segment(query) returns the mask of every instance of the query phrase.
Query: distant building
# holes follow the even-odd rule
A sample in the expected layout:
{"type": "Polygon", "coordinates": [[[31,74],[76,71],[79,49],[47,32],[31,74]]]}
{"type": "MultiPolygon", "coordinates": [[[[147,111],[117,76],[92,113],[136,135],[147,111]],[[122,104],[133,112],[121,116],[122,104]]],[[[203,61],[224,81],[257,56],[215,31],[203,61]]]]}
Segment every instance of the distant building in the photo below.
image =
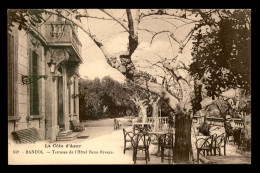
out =
{"type": "Polygon", "coordinates": [[[78,68],[82,62],[81,53],[81,44],[78,38],[77,31],[77,27],[71,23],[52,14],[52,17],[44,24],[39,27],[32,28],[29,32],[16,29],[19,27],[13,27],[12,32],[8,32],[8,137],[11,142],[13,138],[11,134],[14,131],[35,127],[38,131],[42,139],[55,141],[59,131],[66,131],[70,129],[70,120],[74,119],[79,121],[78,77],[79,79],[78,68]],[[55,74],[50,72],[54,69],[55,74]],[[51,68],[56,66],[56,68],[51,68]]]}

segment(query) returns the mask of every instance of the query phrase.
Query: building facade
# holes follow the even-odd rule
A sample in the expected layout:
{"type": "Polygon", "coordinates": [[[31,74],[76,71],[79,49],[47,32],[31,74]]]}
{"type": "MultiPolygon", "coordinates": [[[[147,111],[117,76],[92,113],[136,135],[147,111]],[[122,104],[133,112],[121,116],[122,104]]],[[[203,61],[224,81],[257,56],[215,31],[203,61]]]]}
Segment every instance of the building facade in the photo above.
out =
{"type": "Polygon", "coordinates": [[[77,27],[70,22],[57,16],[53,15],[48,21],[41,25],[32,28],[28,31],[18,30],[18,27],[13,27],[11,32],[8,32],[8,120],[8,137],[10,142],[13,141],[12,132],[15,131],[35,127],[39,132],[41,139],[55,141],[59,131],[70,130],[70,120],[73,119],[79,121],[78,76],[78,66],[82,63],[81,50],[81,44],[78,38],[77,27]]]}

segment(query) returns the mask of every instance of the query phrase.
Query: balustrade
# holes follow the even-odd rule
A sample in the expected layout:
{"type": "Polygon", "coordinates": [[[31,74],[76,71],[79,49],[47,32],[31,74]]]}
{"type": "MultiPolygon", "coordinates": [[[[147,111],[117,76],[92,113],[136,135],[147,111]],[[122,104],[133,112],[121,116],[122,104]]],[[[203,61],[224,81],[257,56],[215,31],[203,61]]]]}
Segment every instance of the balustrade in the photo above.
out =
{"type": "MultiPolygon", "coordinates": [[[[219,126],[224,126],[224,122],[223,118],[208,117],[207,120],[209,123],[209,124],[219,126]]],[[[243,123],[243,119],[235,118],[234,118],[230,121],[234,121],[235,128],[242,128],[244,127],[243,123]]]]}
{"type": "Polygon", "coordinates": [[[79,54],[77,55],[81,56],[81,49],[82,45],[78,37],[78,35],[75,29],[71,23],[70,22],[58,21],[49,21],[40,27],[33,29],[35,30],[39,33],[38,34],[42,36],[48,44],[56,46],[72,46],[72,47],[76,54],[79,54]]]}
{"type": "MultiPolygon", "coordinates": [[[[223,118],[208,117],[207,120],[210,123],[208,124],[219,126],[224,126],[224,122],[223,118]]],[[[235,128],[242,128],[244,127],[243,122],[243,120],[242,119],[234,118],[233,121],[234,119],[235,128]]],[[[168,122],[168,117],[158,117],[159,123],[160,124],[164,125],[165,123],[167,126],[168,122]]],[[[154,121],[154,118],[152,117],[147,117],[147,121],[148,123],[152,123],[153,125],[154,121]]],[[[200,118],[199,117],[197,123],[202,123],[200,118]]],[[[138,118],[134,119],[137,120],[137,119],[138,118]]]]}
{"type": "MultiPolygon", "coordinates": [[[[159,123],[160,124],[164,124],[162,125],[167,124],[168,124],[168,117],[158,117],[159,123]]],[[[150,123],[154,123],[154,117],[147,117],[147,122],[150,123]]]]}

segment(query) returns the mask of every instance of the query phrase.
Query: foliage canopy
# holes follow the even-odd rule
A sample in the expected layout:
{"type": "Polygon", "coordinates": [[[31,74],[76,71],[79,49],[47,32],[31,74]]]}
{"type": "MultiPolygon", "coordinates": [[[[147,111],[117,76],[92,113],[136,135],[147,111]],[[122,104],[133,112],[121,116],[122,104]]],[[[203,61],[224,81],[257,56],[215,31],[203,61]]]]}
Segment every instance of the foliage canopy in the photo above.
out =
{"type": "Polygon", "coordinates": [[[251,93],[251,24],[250,20],[251,10],[218,10],[216,14],[218,14],[218,21],[214,15],[214,14],[204,16],[202,24],[203,26],[199,28],[197,33],[194,36],[193,47],[192,51],[193,61],[190,66],[189,73],[198,79],[202,79],[203,84],[206,86],[207,94],[213,98],[217,97],[225,90],[231,88],[240,88],[244,90],[248,93],[251,93]]]}

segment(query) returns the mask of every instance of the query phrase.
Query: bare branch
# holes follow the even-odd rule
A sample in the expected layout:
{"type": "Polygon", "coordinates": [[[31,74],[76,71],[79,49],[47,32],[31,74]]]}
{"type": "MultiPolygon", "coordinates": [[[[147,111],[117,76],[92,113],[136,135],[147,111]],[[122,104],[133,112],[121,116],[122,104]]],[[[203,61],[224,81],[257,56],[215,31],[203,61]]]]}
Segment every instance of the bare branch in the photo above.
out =
{"type": "Polygon", "coordinates": [[[154,10],[145,14],[146,13],[141,13],[140,17],[140,21],[141,20],[146,17],[158,15],[156,16],[170,16],[173,18],[171,19],[176,19],[181,21],[185,23],[187,22],[187,20],[195,22],[199,22],[193,19],[187,18],[184,19],[182,16],[177,16],[177,14],[171,14],[166,12],[168,11],[164,10],[162,13],[158,8],[158,10],[154,10]]]}
{"type": "Polygon", "coordinates": [[[116,21],[128,32],[129,32],[129,28],[127,26],[123,21],[116,17],[115,16],[104,9],[100,9],[100,10],[109,16],[116,21]]]}
{"type": "Polygon", "coordinates": [[[199,23],[197,21],[193,21],[193,22],[186,23],[177,27],[177,28],[175,29],[180,28],[186,25],[194,23],[199,23]]]}
{"type": "Polygon", "coordinates": [[[148,91],[156,94],[167,102],[172,109],[176,109],[176,108],[179,103],[178,99],[172,95],[159,84],[150,82],[149,81],[145,81],[145,82],[139,84],[139,86],[143,88],[148,90],[148,91]]]}
{"type": "Polygon", "coordinates": [[[87,15],[80,14],[75,16],[78,18],[79,18],[83,17],[97,19],[103,20],[107,20],[116,21],[113,19],[109,18],[99,17],[87,15]]]}
{"type": "Polygon", "coordinates": [[[78,20],[73,17],[73,15],[64,14],[65,11],[58,11],[50,9],[46,9],[42,11],[61,16],[68,20],[72,22],[84,31],[95,43],[100,49],[103,53],[105,57],[105,58],[110,66],[117,69],[118,70],[122,73],[124,73],[126,69],[121,64],[117,59],[117,58],[111,55],[110,54],[106,48],[101,41],[95,35],[91,35],[89,32],[88,28],[87,28],[78,20]]]}
{"type": "Polygon", "coordinates": [[[139,16],[140,18],[140,9],[137,9],[136,11],[136,15],[135,19],[134,26],[135,35],[138,35],[138,27],[140,20],[139,16]]]}
{"type": "Polygon", "coordinates": [[[179,62],[184,66],[176,68],[179,69],[189,70],[189,69],[186,65],[186,64],[181,61],[179,62]]]}
{"type": "Polygon", "coordinates": [[[173,45],[172,44],[169,36],[168,34],[168,38],[172,49],[173,56],[174,54],[173,45]]]}
{"type": "Polygon", "coordinates": [[[160,68],[161,69],[166,73],[166,70],[162,67],[157,64],[162,63],[161,61],[160,63],[160,61],[153,64],[147,60],[144,60],[147,62],[151,64],[150,68],[154,66],[156,66],[160,68]]]}
{"type": "Polygon", "coordinates": [[[171,39],[175,40],[178,44],[181,44],[181,41],[176,38],[173,33],[169,35],[173,38],[171,39]]]}
{"type": "Polygon", "coordinates": [[[146,31],[153,35],[157,33],[156,32],[143,28],[142,28],[138,30],[145,31],[146,31]]]}
{"type": "Polygon", "coordinates": [[[128,19],[128,23],[129,33],[132,38],[136,37],[135,36],[134,25],[132,17],[132,14],[130,9],[126,9],[126,11],[128,19]]]}
{"type": "Polygon", "coordinates": [[[159,34],[168,32],[169,33],[173,33],[170,31],[161,31],[159,32],[154,35],[153,36],[151,40],[150,44],[152,44],[153,40],[155,37],[156,36],[159,34]]]}

